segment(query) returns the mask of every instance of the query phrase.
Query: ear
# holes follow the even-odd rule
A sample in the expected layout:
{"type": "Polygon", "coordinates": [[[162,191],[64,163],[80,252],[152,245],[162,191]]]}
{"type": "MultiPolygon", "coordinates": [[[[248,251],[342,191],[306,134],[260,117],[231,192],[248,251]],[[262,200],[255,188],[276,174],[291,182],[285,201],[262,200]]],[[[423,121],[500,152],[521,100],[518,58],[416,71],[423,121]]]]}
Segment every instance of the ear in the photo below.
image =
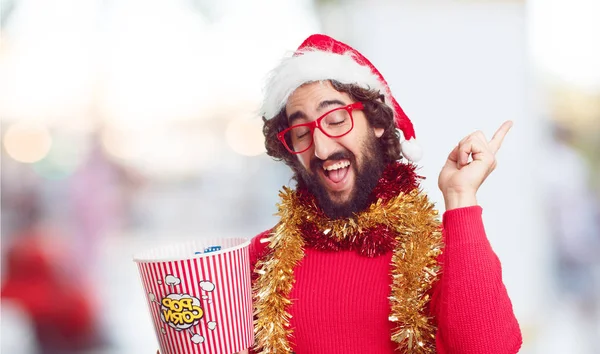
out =
{"type": "Polygon", "coordinates": [[[383,128],[373,128],[374,133],[377,138],[380,138],[383,134],[385,129],[383,128]]]}

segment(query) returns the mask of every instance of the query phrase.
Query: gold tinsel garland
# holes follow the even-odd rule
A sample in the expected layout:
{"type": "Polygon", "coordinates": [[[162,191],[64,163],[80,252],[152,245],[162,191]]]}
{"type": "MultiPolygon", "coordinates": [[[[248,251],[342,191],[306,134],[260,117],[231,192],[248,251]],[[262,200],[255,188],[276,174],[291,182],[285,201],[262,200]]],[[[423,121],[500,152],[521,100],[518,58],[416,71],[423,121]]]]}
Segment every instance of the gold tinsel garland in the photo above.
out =
{"type": "Polygon", "coordinates": [[[254,285],[255,321],[255,348],[258,353],[290,353],[291,349],[288,339],[293,333],[289,322],[291,315],[286,311],[290,304],[289,295],[294,283],[293,269],[304,256],[304,240],[299,230],[302,223],[309,220],[316,224],[323,233],[338,240],[354,236],[365,230],[378,225],[383,225],[395,231],[396,246],[392,257],[391,312],[389,320],[397,324],[391,338],[403,353],[435,353],[435,326],[428,314],[429,293],[441,270],[436,258],[442,253],[442,234],[436,211],[425,195],[416,189],[406,194],[402,193],[385,202],[379,200],[364,211],[348,219],[332,220],[314,213],[313,209],[301,203],[295,191],[285,187],[280,194],[281,201],[278,206],[279,222],[270,236],[264,240],[272,250],[264,259],[257,262],[256,269],[258,277],[254,285]]]}

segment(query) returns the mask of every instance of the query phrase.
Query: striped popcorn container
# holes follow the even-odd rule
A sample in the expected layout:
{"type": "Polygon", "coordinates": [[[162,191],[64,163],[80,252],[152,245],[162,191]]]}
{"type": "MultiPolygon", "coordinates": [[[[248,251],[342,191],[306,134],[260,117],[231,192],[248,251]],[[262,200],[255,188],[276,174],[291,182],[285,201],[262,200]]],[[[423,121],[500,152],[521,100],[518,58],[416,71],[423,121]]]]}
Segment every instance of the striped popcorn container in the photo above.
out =
{"type": "Polygon", "coordinates": [[[239,238],[204,240],[151,249],[133,256],[138,268],[158,340],[161,354],[198,354],[202,353],[221,354],[232,354],[251,347],[253,343],[253,328],[251,282],[249,255],[249,240],[239,238]]]}

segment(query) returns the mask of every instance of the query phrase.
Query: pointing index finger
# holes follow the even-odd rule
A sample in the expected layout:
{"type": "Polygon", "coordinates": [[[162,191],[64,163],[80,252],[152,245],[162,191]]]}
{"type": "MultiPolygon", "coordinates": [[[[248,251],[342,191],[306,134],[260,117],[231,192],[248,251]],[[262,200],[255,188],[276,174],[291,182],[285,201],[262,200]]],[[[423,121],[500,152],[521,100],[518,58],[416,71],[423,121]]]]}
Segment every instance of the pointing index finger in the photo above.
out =
{"type": "Polygon", "coordinates": [[[499,150],[506,135],[513,125],[513,122],[509,120],[509,121],[504,122],[501,126],[496,132],[492,138],[489,143],[489,145],[491,149],[494,154],[499,150]]]}

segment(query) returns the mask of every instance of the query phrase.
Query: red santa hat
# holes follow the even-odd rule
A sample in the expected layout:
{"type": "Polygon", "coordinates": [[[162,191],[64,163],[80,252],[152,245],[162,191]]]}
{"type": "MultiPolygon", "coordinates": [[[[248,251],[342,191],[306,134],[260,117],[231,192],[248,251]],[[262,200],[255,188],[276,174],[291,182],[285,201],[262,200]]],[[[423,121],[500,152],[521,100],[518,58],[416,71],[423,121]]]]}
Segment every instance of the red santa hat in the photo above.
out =
{"type": "Polygon", "coordinates": [[[283,59],[281,63],[272,71],[267,83],[261,113],[265,118],[270,119],[274,117],[284,108],[288,98],[296,89],[306,83],[327,80],[334,80],[344,84],[354,84],[364,88],[378,91],[385,96],[385,104],[392,109],[397,127],[400,133],[402,155],[412,162],[418,161],[422,155],[422,151],[416,140],[413,124],[404,112],[393,96],[387,83],[381,74],[368,59],[355,49],[326,35],[315,34],[306,39],[292,56],[283,59]]]}

